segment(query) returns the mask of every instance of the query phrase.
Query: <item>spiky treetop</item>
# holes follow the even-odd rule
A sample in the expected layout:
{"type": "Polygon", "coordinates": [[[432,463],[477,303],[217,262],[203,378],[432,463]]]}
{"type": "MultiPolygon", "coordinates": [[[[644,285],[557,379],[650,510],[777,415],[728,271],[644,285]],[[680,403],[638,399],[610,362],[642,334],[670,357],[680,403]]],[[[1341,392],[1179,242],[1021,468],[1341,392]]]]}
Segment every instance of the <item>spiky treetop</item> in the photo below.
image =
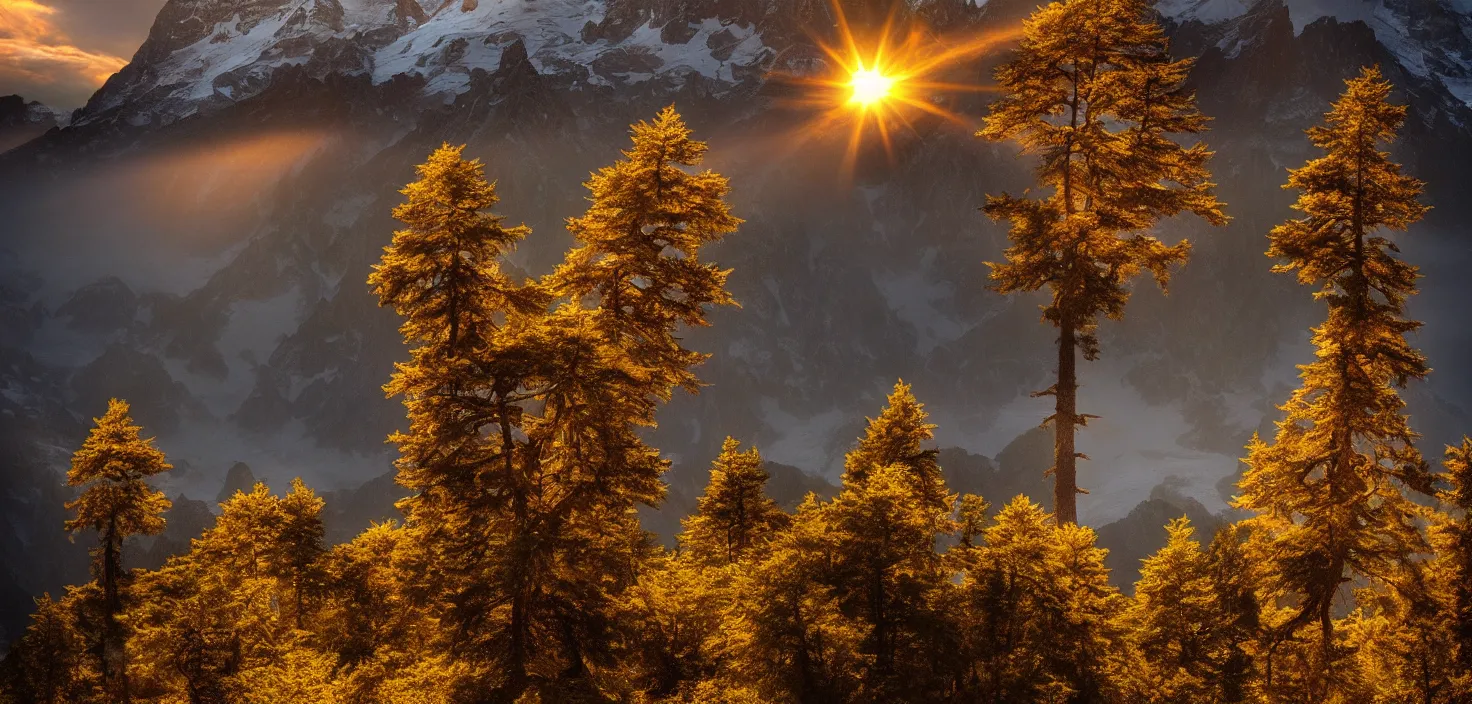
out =
{"type": "Polygon", "coordinates": [[[1193,61],[1171,59],[1166,38],[1147,5],[1137,0],[1071,0],[1042,7],[1024,23],[1024,36],[1013,60],[998,68],[996,76],[1005,96],[994,103],[979,136],[996,141],[1013,140],[1028,154],[1038,154],[1037,182],[1052,193],[1043,199],[1007,195],[989,196],[985,210],[992,218],[1013,223],[1006,263],[989,263],[996,290],[1005,293],[1051,288],[1053,299],[1043,316],[1055,325],[1067,318],[1080,327],[1079,345],[1089,360],[1097,357],[1097,340],[1090,331],[1099,315],[1118,319],[1130,294],[1126,283],[1141,271],[1149,271],[1164,288],[1173,265],[1186,261],[1188,242],[1171,247],[1141,233],[1162,218],[1189,211],[1214,224],[1226,223],[1205,166],[1211,154],[1202,144],[1183,145],[1171,135],[1203,133],[1208,121],[1196,108],[1194,93],[1184,86],[1193,61]]]}
{"type": "Polygon", "coordinates": [[[931,506],[949,506],[949,496],[936,458],[938,450],[923,446],[933,439],[934,424],[929,423],[923,404],[917,401],[909,386],[902,381],[897,382],[887,400],[887,405],[878,417],[871,419],[857,447],[845,456],[844,486],[864,482],[869,474],[879,467],[897,465],[903,468],[914,491],[931,506]]]}
{"type": "Polygon", "coordinates": [[[531,231],[525,226],[504,228],[502,217],[486,212],[498,202],[494,184],[486,180],[480,159],[466,161],[462,156],[464,145],[455,148],[446,143],[432,153],[427,161],[416,168],[419,178],[400,191],[408,199],[394,209],[393,215],[408,227],[395,232],[392,241],[369,279],[384,306],[392,306],[404,319],[401,329],[406,341],[445,356],[457,356],[477,347],[496,326],[496,313],[521,309],[529,305],[527,294],[501,270],[499,259],[531,231]]]}
{"type": "Polygon", "coordinates": [[[680,544],[702,563],[727,564],[739,561],[759,542],[787,523],[787,515],[763,492],[769,476],[763,465],[763,461],[756,447],[741,452],[739,441],[729,437],[724,441],[721,453],[712,464],[709,481],[704,493],[697,501],[697,513],[684,521],[685,531],[680,544]]]}
{"type": "Polygon", "coordinates": [[[622,152],[624,159],[597,171],[587,183],[591,204],[584,216],[568,220],[568,228],[580,244],[550,278],[551,288],[577,299],[592,296],[598,299],[601,323],[613,338],[668,385],[695,391],[699,384],[690,368],[707,357],[684,348],[670,334],[678,325],[707,326],[706,306],[735,304],[724,284],[730,272],[700,260],[701,248],[735,231],[742,221],[731,214],[725,198],[730,189],[726,178],[709,170],[692,173],[685,169],[701,165],[708,146],[691,138],[691,131],[672,106],[663,109],[652,123],[642,121],[632,127],[633,148],[622,152]]]}
{"type": "Polygon", "coordinates": [[[1295,208],[1306,214],[1272,230],[1269,256],[1285,259],[1274,270],[1297,273],[1300,283],[1316,287],[1315,297],[1328,305],[1328,319],[1313,332],[1317,360],[1300,368],[1302,385],[1282,408],[1284,415],[1272,444],[1252,439],[1237,506],[1259,512],[1263,557],[1278,567],[1278,586],[1302,599],[1297,625],[1317,617],[1327,646],[1332,630],[1330,608],[1340,586],[1353,575],[1392,581],[1398,568],[1426,546],[1416,523],[1417,508],[1404,496],[1403,487],[1429,494],[1432,479],[1417,448],[1396,387],[1426,374],[1425,358],[1404,337],[1420,324],[1404,317],[1404,301],[1415,292],[1416,268],[1393,257],[1398,248],[1377,230],[1404,230],[1427,210],[1417,201],[1422,183],[1403,174],[1378,146],[1394,139],[1406,111],[1387,102],[1392,87],[1371,67],[1347,82],[1347,90],[1309,137],[1327,154],[1292,172],[1287,187],[1302,191],[1295,208]]]}
{"type": "Polygon", "coordinates": [[[76,512],[75,518],[65,521],[66,530],[75,532],[86,527],[102,532],[104,540],[119,540],[130,535],[153,535],[162,531],[165,524],[162,514],[172,505],[162,492],[152,489],[146,482],[147,478],[172,469],[163,452],[154,447],[152,438],[141,438],[141,427],[134,424],[129,414],[129,406],[124,400],[111,399],[106,413],[100,418],[80,449],[74,454],[68,476],[68,485],[76,487],[85,487],[81,496],[66,504],[66,508],[76,512]]]}

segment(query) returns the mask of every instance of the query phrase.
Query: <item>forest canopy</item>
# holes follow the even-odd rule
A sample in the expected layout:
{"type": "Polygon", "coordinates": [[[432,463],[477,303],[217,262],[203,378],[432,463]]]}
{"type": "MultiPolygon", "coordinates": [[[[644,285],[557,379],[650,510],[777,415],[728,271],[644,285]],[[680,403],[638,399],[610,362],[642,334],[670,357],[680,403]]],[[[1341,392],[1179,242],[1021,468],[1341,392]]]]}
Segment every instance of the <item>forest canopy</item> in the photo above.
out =
{"type": "Polygon", "coordinates": [[[299,479],[280,495],[261,483],[222,498],[214,524],[156,570],[124,567],[129,536],[160,534],[169,502],[148,480],[172,468],[120,399],[112,401],[72,460],[67,482],[79,491],[63,529],[95,540],[92,581],[37,600],[33,622],[0,663],[0,704],[462,704],[584,702],[835,704],[870,702],[1472,702],[1472,439],[1446,449],[1439,468],[1423,458],[1399,391],[1428,373],[1427,360],[1407,339],[1420,325],[1405,313],[1419,272],[1399,258],[1395,240],[1425,214],[1420,184],[1386,153],[1406,118],[1377,69],[1365,68],[1307,137],[1322,154],[1288,173],[1297,213],[1267,233],[1273,270],[1296,277],[1326,312],[1272,437],[1251,440],[1230,523],[1207,535],[1183,516],[1166,525],[1167,544],[1143,561],[1132,594],[1112,586],[1094,530],[1077,522],[1076,435],[1091,416],[1076,408],[1077,358],[1097,359],[1099,318],[1122,318],[1136,276],[1147,273],[1164,288],[1190,248],[1155,239],[1156,223],[1183,213],[1215,226],[1228,217],[1212,189],[1204,118],[1150,6],[1139,0],[1066,0],[1036,10],[1012,59],[997,70],[1002,93],[978,134],[1037,158],[1035,190],[988,197],[985,214],[1010,224],[1009,247],[990,272],[997,293],[1047,292],[1041,320],[1058,328],[1055,403],[1054,513],[1025,496],[960,495],[947,486],[925,405],[899,380],[846,456],[839,493],[785,510],[771,497],[761,449],[727,437],[674,547],[663,546],[640,523],[638,509],[662,502],[669,461],[644,433],[676,393],[700,393],[703,352],[685,347],[684,330],[708,325],[711,309],[737,304],[706,246],[741,235],[725,176],[701,168],[707,149],[672,106],[631,127],[632,145],[587,181],[588,209],[566,223],[575,244],[549,273],[524,279],[505,260],[533,232],[496,214],[500,196],[483,163],[446,143],[427,157],[392,214],[401,224],[366,280],[381,305],[396,312],[408,351],[383,388],[405,406],[406,428],[394,434],[402,520],[375,524],[341,545],[325,540],[323,499],[299,479]]]}

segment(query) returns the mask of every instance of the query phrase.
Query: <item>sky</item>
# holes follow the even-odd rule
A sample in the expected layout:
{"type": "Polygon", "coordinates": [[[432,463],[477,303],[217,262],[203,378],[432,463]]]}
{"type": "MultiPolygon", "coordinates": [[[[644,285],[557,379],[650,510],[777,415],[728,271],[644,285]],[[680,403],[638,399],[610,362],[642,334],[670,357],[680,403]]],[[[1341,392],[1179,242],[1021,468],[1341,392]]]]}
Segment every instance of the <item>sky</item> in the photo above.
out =
{"type": "Polygon", "coordinates": [[[0,0],[0,95],[20,94],[27,100],[38,100],[55,108],[69,109],[80,107],[109,76],[124,66],[146,37],[153,20],[165,0],[0,0]]]}

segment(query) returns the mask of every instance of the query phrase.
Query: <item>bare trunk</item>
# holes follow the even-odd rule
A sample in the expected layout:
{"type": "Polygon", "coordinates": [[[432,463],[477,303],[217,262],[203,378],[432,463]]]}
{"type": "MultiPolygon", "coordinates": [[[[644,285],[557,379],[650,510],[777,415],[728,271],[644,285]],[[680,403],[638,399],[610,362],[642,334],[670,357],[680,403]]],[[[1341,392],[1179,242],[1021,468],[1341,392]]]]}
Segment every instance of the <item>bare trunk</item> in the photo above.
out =
{"type": "Polygon", "coordinates": [[[124,634],[117,618],[122,609],[120,580],[122,575],[121,558],[121,539],[118,535],[117,522],[114,516],[102,535],[102,571],[101,578],[104,595],[104,617],[101,650],[101,672],[105,689],[113,702],[129,702],[130,697],[126,671],[124,634]]]}
{"type": "Polygon", "coordinates": [[[1074,321],[1068,311],[1061,314],[1058,356],[1058,374],[1055,398],[1054,428],[1055,432],[1054,499],[1056,521],[1060,525],[1077,523],[1076,497],[1077,493],[1075,432],[1076,422],[1076,342],[1074,321]]]}

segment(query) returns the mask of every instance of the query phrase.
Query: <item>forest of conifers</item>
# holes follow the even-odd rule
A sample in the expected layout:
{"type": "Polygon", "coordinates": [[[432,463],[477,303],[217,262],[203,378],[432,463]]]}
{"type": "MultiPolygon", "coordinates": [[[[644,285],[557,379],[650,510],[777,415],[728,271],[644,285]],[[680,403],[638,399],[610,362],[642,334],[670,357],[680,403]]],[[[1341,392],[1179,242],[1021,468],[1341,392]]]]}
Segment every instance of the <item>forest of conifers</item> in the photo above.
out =
{"type": "Polygon", "coordinates": [[[1365,68],[1307,137],[1323,154],[1288,174],[1299,201],[1269,234],[1266,266],[1297,279],[1326,313],[1272,438],[1252,438],[1233,506],[1242,520],[1200,536],[1184,517],[1169,524],[1167,545],[1144,561],[1132,595],[1111,587],[1094,531],[1077,523],[1075,431],[1091,417],[1076,409],[1076,359],[1099,357],[1098,321],[1123,316],[1135,278],[1148,273],[1162,288],[1190,250],[1149,236],[1158,221],[1183,214],[1217,226],[1228,218],[1213,193],[1207,147],[1192,140],[1208,126],[1185,83],[1191,62],[1173,58],[1145,0],[1069,0],[1037,9],[1012,58],[996,72],[1000,93],[977,137],[1014,144],[1037,163],[1035,189],[989,197],[984,213],[1011,226],[1005,260],[989,266],[996,292],[1044,294],[1043,322],[1058,328],[1055,400],[1054,514],[1027,498],[956,495],[945,486],[923,405],[900,382],[845,459],[840,493],[786,512],[763,492],[767,477],[759,451],[728,438],[673,550],[642,529],[636,509],[661,502],[668,463],[643,435],[672,393],[699,392],[703,353],[685,348],[680,334],[732,300],[725,269],[702,258],[702,247],[739,232],[725,177],[698,168],[706,151],[672,107],[632,128],[633,143],[616,163],[590,176],[588,211],[567,221],[577,244],[550,274],[519,281],[502,269],[502,257],[531,232],[491,213],[499,198],[481,163],[447,144],[429,156],[393,214],[402,224],[367,281],[381,303],[399,313],[409,354],[384,387],[406,407],[407,429],[395,435],[403,520],[374,525],[345,544],[325,545],[321,499],[299,480],[282,496],[259,484],[222,502],[215,524],[159,569],[125,569],[129,537],[159,534],[170,502],[148,482],[171,465],[115,400],[73,457],[68,482],[79,490],[64,529],[94,543],[93,581],[38,600],[32,624],[0,664],[0,703],[467,704],[510,702],[697,702],[701,704],[911,702],[1470,702],[1472,689],[1472,440],[1447,449],[1438,467],[1422,457],[1398,391],[1429,370],[1406,336],[1420,326],[1403,313],[1418,276],[1391,239],[1422,217],[1421,186],[1386,153],[1405,117],[1376,68],[1365,68]]]}

